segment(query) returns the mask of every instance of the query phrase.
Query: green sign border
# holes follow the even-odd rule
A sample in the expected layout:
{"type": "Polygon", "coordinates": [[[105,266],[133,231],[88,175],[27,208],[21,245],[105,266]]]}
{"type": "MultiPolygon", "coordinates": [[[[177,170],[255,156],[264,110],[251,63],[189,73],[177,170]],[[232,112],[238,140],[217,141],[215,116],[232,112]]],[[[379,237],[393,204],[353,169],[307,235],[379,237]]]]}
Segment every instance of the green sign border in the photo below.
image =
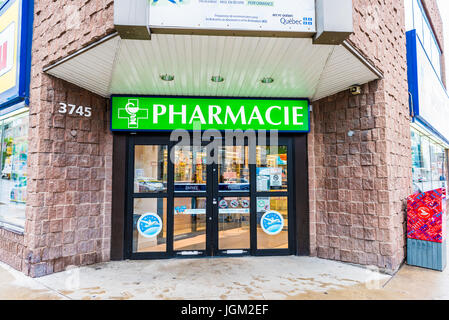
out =
{"type": "MultiPolygon", "coordinates": [[[[119,120],[114,121],[114,118],[118,119],[117,111],[114,106],[114,100],[117,98],[140,98],[138,99],[147,98],[170,99],[203,100],[228,100],[251,101],[299,101],[307,106],[303,114],[307,113],[307,122],[303,125],[306,129],[297,130],[277,128],[272,125],[266,125],[266,128],[244,128],[236,127],[232,128],[232,123],[228,129],[218,128],[213,128],[210,124],[205,125],[203,131],[213,129],[221,131],[232,130],[244,130],[242,131],[251,130],[278,130],[279,132],[290,133],[310,133],[310,100],[306,98],[250,98],[246,97],[244,98],[228,97],[186,96],[165,96],[143,95],[128,95],[121,94],[117,95],[111,95],[110,100],[110,130],[113,132],[170,132],[179,129],[190,131],[194,131],[193,128],[188,128],[193,126],[188,123],[184,128],[154,129],[129,129],[131,128],[126,129],[114,128],[114,124],[119,120]]],[[[287,126],[292,127],[292,124],[287,126]]]]}

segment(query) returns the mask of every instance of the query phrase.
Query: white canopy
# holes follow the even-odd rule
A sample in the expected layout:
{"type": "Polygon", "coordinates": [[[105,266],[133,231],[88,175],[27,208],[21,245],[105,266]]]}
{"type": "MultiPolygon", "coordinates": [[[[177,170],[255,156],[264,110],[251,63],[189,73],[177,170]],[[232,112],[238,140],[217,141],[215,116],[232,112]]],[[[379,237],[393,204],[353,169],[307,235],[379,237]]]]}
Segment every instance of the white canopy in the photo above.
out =
{"type": "Polygon", "coordinates": [[[123,40],[117,34],[113,34],[90,46],[44,69],[47,73],[105,97],[115,94],[204,96],[261,97],[308,98],[313,101],[342,91],[356,84],[363,84],[382,77],[381,73],[372,66],[346,42],[342,45],[314,45],[311,38],[280,38],[190,35],[153,34],[151,40],[123,40]],[[163,81],[160,75],[174,75],[174,81],[163,81]],[[224,78],[223,82],[210,81],[215,75],[224,78]],[[274,82],[265,84],[260,81],[264,78],[272,78],[274,82]]]}

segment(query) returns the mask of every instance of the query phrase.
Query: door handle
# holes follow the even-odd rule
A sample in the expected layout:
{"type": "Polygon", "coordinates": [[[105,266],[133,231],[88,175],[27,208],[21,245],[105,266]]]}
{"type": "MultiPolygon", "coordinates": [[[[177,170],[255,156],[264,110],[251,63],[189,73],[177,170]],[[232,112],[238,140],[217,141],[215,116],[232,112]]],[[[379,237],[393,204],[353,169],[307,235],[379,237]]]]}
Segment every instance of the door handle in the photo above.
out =
{"type": "Polygon", "coordinates": [[[213,199],[213,204],[216,205],[217,205],[217,200],[215,199],[213,199]]]}

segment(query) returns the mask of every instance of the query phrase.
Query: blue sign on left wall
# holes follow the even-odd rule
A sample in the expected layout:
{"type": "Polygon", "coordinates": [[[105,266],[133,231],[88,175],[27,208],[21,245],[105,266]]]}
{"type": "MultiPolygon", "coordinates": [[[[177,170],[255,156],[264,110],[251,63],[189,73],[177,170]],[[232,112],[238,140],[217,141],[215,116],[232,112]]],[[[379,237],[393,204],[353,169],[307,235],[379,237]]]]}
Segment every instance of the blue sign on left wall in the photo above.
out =
{"type": "Polygon", "coordinates": [[[31,56],[33,21],[33,13],[34,1],[30,0],[8,0],[6,1],[0,1],[0,116],[23,106],[23,102],[28,105],[31,68],[31,56]]]}

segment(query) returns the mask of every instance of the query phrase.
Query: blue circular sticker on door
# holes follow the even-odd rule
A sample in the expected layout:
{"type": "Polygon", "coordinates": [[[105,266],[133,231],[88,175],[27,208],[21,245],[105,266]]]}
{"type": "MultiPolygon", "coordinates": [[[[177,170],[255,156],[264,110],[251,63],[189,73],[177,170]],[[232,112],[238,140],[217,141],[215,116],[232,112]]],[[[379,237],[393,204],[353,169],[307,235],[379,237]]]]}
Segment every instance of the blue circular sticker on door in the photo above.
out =
{"type": "Polygon", "coordinates": [[[262,229],[266,234],[271,235],[276,235],[280,233],[283,229],[284,225],[284,221],[283,217],[279,212],[273,211],[269,211],[264,214],[261,219],[261,225],[262,229]]]}
{"type": "Polygon", "coordinates": [[[137,229],[140,234],[141,235],[146,238],[150,238],[155,237],[162,231],[162,221],[160,217],[156,214],[152,213],[148,213],[143,215],[139,218],[139,219],[137,223],[137,229]]]}

